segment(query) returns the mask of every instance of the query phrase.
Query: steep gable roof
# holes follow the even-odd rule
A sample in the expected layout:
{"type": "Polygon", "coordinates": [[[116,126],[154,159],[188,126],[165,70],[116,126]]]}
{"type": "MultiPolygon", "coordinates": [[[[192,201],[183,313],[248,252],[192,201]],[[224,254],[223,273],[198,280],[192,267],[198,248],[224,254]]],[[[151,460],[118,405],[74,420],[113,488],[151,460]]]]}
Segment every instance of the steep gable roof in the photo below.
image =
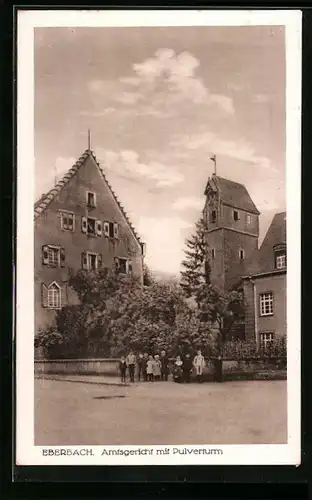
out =
{"type": "Polygon", "coordinates": [[[214,175],[208,181],[205,193],[205,195],[209,186],[214,190],[214,186],[218,189],[219,195],[220,200],[225,204],[235,208],[259,215],[260,213],[251,198],[245,186],[242,184],[214,175]]]}
{"type": "Polygon", "coordinates": [[[92,157],[96,164],[102,176],[103,180],[106,184],[121,212],[136,239],[139,244],[143,244],[140,238],[136,232],[127,214],[108,181],[103,171],[92,150],[86,150],[80,157],[77,161],[68,171],[58,183],[47,193],[42,195],[37,201],[34,205],[34,216],[35,220],[39,217],[41,213],[47,209],[50,204],[54,199],[67,184],[77,173],[80,168],[84,164],[88,157],[92,157]]]}
{"type": "Polygon", "coordinates": [[[249,275],[270,272],[275,270],[275,264],[274,247],[277,245],[286,245],[286,212],[276,213],[273,218],[265,237],[259,249],[252,256],[246,267],[249,275]]]}

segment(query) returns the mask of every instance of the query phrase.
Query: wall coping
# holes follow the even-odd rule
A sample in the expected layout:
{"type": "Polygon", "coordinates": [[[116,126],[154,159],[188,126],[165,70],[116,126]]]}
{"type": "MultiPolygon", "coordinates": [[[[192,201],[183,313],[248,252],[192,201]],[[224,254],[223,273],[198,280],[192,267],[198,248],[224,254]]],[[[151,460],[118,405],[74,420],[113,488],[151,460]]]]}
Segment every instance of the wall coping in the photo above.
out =
{"type": "Polygon", "coordinates": [[[35,359],[34,362],[37,363],[56,363],[85,362],[116,362],[120,361],[120,358],[96,358],[72,359],[74,358],[66,359],[47,359],[43,358],[45,359],[35,359]]]}
{"type": "MultiPolygon", "coordinates": [[[[79,362],[83,363],[94,362],[119,362],[121,358],[86,358],[84,359],[40,359],[35,359],[34,362],[37,363],[68,363],[73,362],[71,363],[79,362]]],[[[221,360],[224,361],[234,361],[238,362],[249,361],[274,360],[286,360],[288,356],[252,356],[248,357],[239,358],[231,357],[222,357],[221,360]]],[[[217,357],[204,358],[209,361],[214,361],[220,359],[217,357]]],[[[171,362],[174,358],[169,358],[171,362]]]]}

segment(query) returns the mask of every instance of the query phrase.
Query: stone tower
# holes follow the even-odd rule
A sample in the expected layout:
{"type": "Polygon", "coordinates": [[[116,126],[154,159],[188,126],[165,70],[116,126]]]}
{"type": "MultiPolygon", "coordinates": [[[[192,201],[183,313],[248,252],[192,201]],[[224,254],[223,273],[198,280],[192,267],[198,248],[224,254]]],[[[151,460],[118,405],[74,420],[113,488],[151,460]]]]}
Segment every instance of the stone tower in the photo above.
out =
{"type": "Polygon", "coordinates": [[[258,249],[259,225],[259,212],[244,185],[228,180],[214,174],[208,180],[205,191],[206,199],[203,213],[206,226],[206,238],[208,258],[211,266],[211,282],[223,290],[229,290],[236,286],[244,275],[246,263],[251,257],[254,251],[258,249]]]}

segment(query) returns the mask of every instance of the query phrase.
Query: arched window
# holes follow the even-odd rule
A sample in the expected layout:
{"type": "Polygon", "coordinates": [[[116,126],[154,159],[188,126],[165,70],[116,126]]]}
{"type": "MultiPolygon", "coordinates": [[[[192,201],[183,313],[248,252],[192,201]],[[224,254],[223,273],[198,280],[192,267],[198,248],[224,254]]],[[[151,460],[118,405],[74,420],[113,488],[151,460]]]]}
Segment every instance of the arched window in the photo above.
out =
{"type": "Polygon", "coordinates": [[[61,289],[59,285],[55,282],[53,282],[48,288],[48,307],[51,308],[60,308],[61,306],[61,289]]]}

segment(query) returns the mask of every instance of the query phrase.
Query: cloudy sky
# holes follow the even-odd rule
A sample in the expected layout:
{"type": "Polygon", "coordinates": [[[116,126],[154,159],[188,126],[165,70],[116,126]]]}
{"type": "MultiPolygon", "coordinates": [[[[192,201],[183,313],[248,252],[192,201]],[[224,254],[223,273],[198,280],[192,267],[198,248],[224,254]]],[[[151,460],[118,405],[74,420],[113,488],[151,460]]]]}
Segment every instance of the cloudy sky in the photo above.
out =
{"type": "Polygon", "coordinates": [[[261,213],[260,229],[262,238],[274,213],[285,209],[285,51],[283,27],[256,27],[84,28],[35,28],[35,126],[36,198],[53,186],[55,167],[59,179],[87,148],[87,130],[91,128],[91,146],[139,233],[147,244],[147,261],[152,269],[172,273],[179,272],[185,238],[191,233],[194,222],[200,217],[204,202],[203,193],[207,179],[213,170],[210,154],[216,154],[218,175],[245,184],[261,213]]]}

